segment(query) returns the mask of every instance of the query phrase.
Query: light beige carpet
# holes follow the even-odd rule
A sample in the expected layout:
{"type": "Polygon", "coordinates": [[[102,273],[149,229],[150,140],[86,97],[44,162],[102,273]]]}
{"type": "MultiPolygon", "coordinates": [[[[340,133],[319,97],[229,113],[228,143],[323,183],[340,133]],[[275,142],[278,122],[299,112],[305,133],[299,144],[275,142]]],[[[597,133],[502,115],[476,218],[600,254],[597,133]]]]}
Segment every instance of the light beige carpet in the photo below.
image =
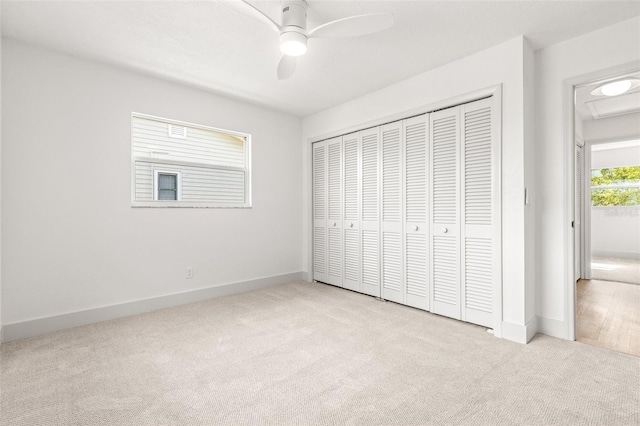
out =
{"type": "Polygon", "coordinates": [[[492,337],[485,329],[321,284],[294,283],[74,329],[1,345],[0,424],[5,425],[293,425],[395,425],[462,424],[475,425],[516,424],[539,425],[638,425],[640,421],[640,358],[539,335],[527,346],[492,337]]]}

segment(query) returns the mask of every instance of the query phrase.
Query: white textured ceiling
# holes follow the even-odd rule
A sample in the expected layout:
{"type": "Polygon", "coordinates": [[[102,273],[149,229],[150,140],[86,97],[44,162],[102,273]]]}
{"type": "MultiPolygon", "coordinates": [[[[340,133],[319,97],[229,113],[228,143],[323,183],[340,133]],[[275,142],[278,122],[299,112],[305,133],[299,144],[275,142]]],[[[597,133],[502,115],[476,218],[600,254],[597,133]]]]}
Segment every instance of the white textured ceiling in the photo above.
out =
{"type": "MultiPolygon", "coordinates": [[[[342,17],[373,12],[393,12],[396,22],[394,27],[382,33],[347,40],[311,39],[307,54],[299,60],[296,72],[290,80],[278,81],[275,72],[279,59],[278,34],[265,25],[239,12],[225,1],[14,1],[2,0],[2,36],[190,84],[215,92],[265,105],[303,117],[354,98],[518,36],[525,35],[537,49],[640,15],[640,1],[331,1],[309,0],[309,27],[342,17]]],[[[275,20],[279,21],[279,1],[250,1],[275,20]]]]}

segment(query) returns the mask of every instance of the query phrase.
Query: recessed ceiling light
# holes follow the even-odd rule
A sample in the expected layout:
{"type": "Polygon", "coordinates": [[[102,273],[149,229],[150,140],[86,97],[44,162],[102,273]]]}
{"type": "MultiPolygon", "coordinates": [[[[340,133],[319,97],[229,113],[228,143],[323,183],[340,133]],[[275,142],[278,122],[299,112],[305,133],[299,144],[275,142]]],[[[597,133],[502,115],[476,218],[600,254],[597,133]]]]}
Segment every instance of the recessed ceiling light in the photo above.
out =
{"type": "Polygon", "coordinates": [[[617,96],[623,94],[636,87],[640,86],[640,79],[632,78],[629,78],[620,80],[607,83],[599,86],[591,92],[592,95],[597,96],[617,96]]]}

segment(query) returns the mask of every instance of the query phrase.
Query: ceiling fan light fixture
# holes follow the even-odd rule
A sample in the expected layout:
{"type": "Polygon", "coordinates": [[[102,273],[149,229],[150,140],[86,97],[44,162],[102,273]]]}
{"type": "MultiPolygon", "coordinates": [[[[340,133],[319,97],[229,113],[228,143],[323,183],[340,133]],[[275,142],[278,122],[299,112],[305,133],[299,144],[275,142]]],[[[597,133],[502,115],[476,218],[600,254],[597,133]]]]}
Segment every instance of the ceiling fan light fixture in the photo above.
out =
{"type": "Polygon", "coordinates": [[[607,83],[599,86],[591,92],[592,95],[599,96],[617,96],[623,94],[636,87],[640,86],[640,80],[632,78],[625,79],[607,83]]]}
{"type": "Polygon", "coordinates": [[[307,38],[304,34],[293,31],[285,32],[280,35],[280,48],[281,52],[285,55],[292,56],[299,56],[304,54],[307,50],[307,38]]]}
{"type": "Polygon", "coordinates": [[[308,5],[306,0],[281,0],[281,18],[278,22],[246,0],[241,0],[228,3],[241,6],[246,13],[266,24],[279,33],[279,44],[282,55],[277,70],[277,76],[279,80],[288,79],[294,72],[296,65],[296,57],[305,54],[307,50],[307,39],[312,38],[335,38],[358,37],[379,32],[390,28],[394,23],[394,17],[392,13],[375,13],[349,16],[324,23],[308,31],[307,26],[307,13],[308,5]]]}

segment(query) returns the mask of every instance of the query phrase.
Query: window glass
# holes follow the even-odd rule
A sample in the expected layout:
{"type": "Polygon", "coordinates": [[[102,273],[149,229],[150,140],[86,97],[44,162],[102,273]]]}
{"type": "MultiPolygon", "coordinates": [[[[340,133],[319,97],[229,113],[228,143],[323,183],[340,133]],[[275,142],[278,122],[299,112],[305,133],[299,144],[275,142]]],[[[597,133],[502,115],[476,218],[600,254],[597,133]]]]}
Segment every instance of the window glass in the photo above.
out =
{"type": "Polygon", "coordinates": [[[132,205],[137,206],[206,207],[250,207],[250,175],[249,160],[250,138],[248,134],[228,131],[156,117],[134,113],[132,119],[132,205]],[[154,179],[154,175],[159,169],[163,175],[154,179]]]}
{"type": "Polygon", "coordinates": [[[164,174],[160,173],[158,176],[158,200],[177,200],[177,174],[164,174]]]}
{"type": "Polygon", "coordinates": [[[630,166],[627,167],[592,169],[591,174],[591,194],[592,206],[603,207],[640,206],[640,166],[630,166]]]}

